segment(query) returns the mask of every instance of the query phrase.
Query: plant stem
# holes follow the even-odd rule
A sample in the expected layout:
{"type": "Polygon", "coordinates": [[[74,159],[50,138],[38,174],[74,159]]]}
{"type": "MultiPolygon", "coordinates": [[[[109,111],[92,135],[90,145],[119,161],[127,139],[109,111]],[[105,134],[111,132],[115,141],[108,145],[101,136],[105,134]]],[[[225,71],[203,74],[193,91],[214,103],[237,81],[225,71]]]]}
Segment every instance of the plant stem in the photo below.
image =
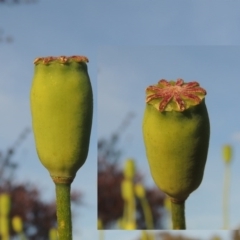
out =
{"type": "Polygon", "coordinates": [[[153,223],[151,208],[150,207],[146,197],[145,197],[140,200],[144,214],[145,218],[146,225],[147,229],[152,229],[154,228],[153,223]]]}
{"type": "Polygon", "coordinates": [[[24,233],[22,232],[23,233],[19,233],[19,239],[22,240],[27,240],[27,239],[24,233]]]}
{"type": "Polygon", "coordinates": [[[72,240],[72,231],[71,212],[70,194],[71,184],[69,183],[55,183],[56,188],[57,208],[57,214],[58,230],[58,234],[59,240],[72,240]]]}
{"type": "Polygon", "coordinates": [[[175,201],[171,199],[172,213],[172,219],[173,229],[186,229],[185,218],[185,201],[179,202],[175,202],[175,201]]]}
{"type": "Polygon", "coordinates": [[[227,230],[229,227],[229,203],[230,185],[230,177],[231,173],[230,172],[230,165],[228,162],[225,166],[225,174],[224,181],[223,198],[223,229],[227,230]]]}
{"type": "Polygon", "coordinates": [[[104,230],[98,230],[99,234],[99,240],[104,240],[104,230]]]}

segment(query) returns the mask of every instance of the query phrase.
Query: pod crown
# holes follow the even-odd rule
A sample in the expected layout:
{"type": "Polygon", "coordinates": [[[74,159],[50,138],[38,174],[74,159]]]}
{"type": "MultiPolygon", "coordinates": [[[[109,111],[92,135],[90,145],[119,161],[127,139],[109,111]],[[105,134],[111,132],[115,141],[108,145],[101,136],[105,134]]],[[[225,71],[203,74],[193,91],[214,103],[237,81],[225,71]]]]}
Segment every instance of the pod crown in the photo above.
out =
{"type": "Polygon", "coordinates": [[[184,83],[184,80],[179,78],[176,82],[172,81],[168,81],[162,78],[156,85],[154,85],[147,87],[146,92],[147,96],[146,97],[146,103],[153,105],[157,110],[161,112],[166,111],[177,111],[181,112],[187,109],[192,106],[198,105],[204,98],[206,94],[206,90],[200,87],[199,83],[195,81],[194,82],[184,83]]]}
{"type": "Polygon", "coordinates": [[[65,56],[53,57],[54,56],[42,57],[35,58],[34,63],[35,65],[41,63],[46,64],[46,65],[54,61],[64,64],[65,63],[67,63],[71,61],[80,62],[89,62],[88,58],[84,56],[75,55],[73,56],[68,56],[70,57],[65,56]]]}

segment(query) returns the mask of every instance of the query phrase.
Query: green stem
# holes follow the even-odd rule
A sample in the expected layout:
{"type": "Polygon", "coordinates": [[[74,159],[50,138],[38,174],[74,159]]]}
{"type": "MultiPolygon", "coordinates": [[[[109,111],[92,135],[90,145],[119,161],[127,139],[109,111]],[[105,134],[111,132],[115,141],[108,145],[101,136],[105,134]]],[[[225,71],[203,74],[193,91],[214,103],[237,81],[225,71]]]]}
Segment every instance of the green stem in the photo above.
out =
{"type": "Polygon", "coordinates": [[[172,211],[172,219],[173,229],[186,229],[185,218],[185,201],[181,202],[174,202],[174,200],[171,201],[172,211]]]}
{"type": "Polygon", "coordinates": [[[151,208],[150,207],[146,197],[145,197],[141,199],[140,200],[143,210],[145,218],[146,225],[147,229],[152,229],[154,228],[153,223],[151,208]]]}
{"type": "Polygon", "coordinates": [[[59,240],[72,240],[72,231],[71,212],[70,194],[71,184],[69,183],[55,183],[56,188],[57,208],[57,214],[58,230],[58,234],[59,240]]]}
{"type": "Polygon", "coordinates": [[[0,225],[1,223],[0,230],[0,236],[3,238],[0,238],[2,240],[8,240],[10,239],[9,232],[9,220],[8,215],[2,215],[4,216],[0,216],[0,225]]]}
{"type": "Polygon", "coordinates": [[[7,235],[2,235],[2,238],[0,239],[5,240],[10,240],[9,236],[7,235]]]}
{"type": "Polygon", "coordinates": [[[229,202],[230,178],[230,165],[228,162],[225,167],[225,177],[224,182],[223,199],[223,229],[225,229],[225,230],[229,228],[229,202]]]}
{"type": "Polygon", "coordinates": [[[134,226],[135,224],[135,200],[133,197],[129,202],[129,220],[134,226]]]}
{"type": "Polygon", "coordinates": [[[19,233],[19,239],[22,240],[27,240],[27,239],[24,233],[22,232],[23,233],[19,233]]]}
{"type": "Polygon", "coordinates": [[[98,230],[99,234],[99,240],[104,240],[104,230],[98,230]]]}

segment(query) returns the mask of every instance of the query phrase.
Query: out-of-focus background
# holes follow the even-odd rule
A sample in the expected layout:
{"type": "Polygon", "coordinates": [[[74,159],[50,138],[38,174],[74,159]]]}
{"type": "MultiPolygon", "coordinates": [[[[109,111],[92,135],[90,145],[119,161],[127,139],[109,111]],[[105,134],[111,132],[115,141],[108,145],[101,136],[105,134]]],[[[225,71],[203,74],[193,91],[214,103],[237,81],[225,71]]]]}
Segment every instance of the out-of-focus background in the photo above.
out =
{"type": "MultiPolygon", "coordinates": [[[[239,130],[237,126],[238,110],[237,62],[238,56],[238,48],[217,48],[215,54],[222,53],[219,57],[209,54],[204,58],[203,53],[197,49],[199,56],[194,57],[190,48],[152,48],[153,61],[150,57],[150,48],[134,48],[138,45],[144,46],[163,45],[239,45],[239,2],[205,1],[198,2],[180,1],[147,1],[143,0],[133,1],[90,0],[86,1],[71,0],[67,1],[49,0],[0,0],[0,154],[0,183],[2,191],[10,190],[16,204],[12,206],[15,212],[24,216],[24,228],[32,239],[40,239],[39,232],[45,240],[49,226],[55,226],[54,213],[54,186],[48,173],[40,163],[36,153],[31,126],[29,95],[33,73],[33,61],[36,57],[54,55],[86,55],[90,61],[88,66],[95,97],[94,119],[88,160],[79,171],[72,187],[74,200],[73,209],[74,216],[73,221],[74,239],[98,239],[98,233],[95,229],[97,225],[97,141],[103,139],[111,142],[111,138],[114,133],[121,133],[115,149],[123,152],[119,157],[119,167],[121,171],[125,159],[129,157],[136,159],[137,170],[144,175],[144,184],[150,187],[154,186],[145,160],[141,139],[140,125],[143,106],[144,90],[147,85],[155,83],[162,77],[173,79],[181,77],[187,81],[198,80],[208,91],[207,99],[215,140],[211,139],[209,156],[204,180],[201,186],[189,199],[186,206],[187,219],[194,222],[188,222],[189,228],[205,229],[206,224],[202,222],[206,213],[211,224],[207,225],[208,229],[222,229],[221,205],[223,176],[223,163],[221,157],[221,146],[225,143],[232,144],[234,151],[232,166],[230,228],[238,228],[237,209],[238,196],[237,187],[237,173],[239,130]],[[215,97],[220,93],[223,106],[218,106],[215,97]],[[134,88],[126,90],[126,79],[130,79],[128,87],[134,82],[134,88]],[[168,69],[160,68],[164,61],[168,69]],[[134,46],[126,48],[116,48],[115,46],[134,46]],[[139,50],[144,51],[146,55],[141,55],[139,50]],[[212,67],[212,62],[219,62],[212,67]],[[140,101],[135,106],[136,98],[140,101]],[[141,83],[136,83],[137,77],[141,83]],[[129,99],[127,106],[125,100],[129,99]]],[[[133,239],[140,236],[140,232],[114,232],[105,233],[105,239],[133,239]]],[[[205,238],[203,231],[197,231],[199,238],[205,238]]],[[[225,239],[227,232],[218,233],[225,239]]],[[[207,239],[211,237],[212,232],[208,232],[207,239]]],[[[209,47],[209,51],[214,52],[213,47],[209,47]]],[[[205,48],[203,52],[209,52],[205,48]]]]}
{"type": "Polygon", "coordinates": [[[115,239],[118,235],[122,235],[122,239],[131,240],[201,240],[239,240],[239,231],[212,231],[214,230],[209,231],[203,230],[205,231],[190,231],[192,230],[184,231],[136,231],[122,231],[116,230],[114,231],[104,231],[100,237],[104,237],[102,239],[110,240],[111,239],[115,239]]]}

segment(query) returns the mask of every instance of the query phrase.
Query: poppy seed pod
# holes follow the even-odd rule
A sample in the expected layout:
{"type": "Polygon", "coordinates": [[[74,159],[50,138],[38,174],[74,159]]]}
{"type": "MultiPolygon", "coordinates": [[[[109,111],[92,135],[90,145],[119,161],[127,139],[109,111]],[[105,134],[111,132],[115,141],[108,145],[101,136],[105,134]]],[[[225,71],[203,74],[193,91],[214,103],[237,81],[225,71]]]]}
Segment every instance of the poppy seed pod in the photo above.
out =
{"type": "Polygon", "coordinates": [[[91,85],[87,69],[88,58],[81,56],[73,56],[69,57],[61,56],[59,57],[54,57],[36,58],[34,62],[35,68],[31,91],[31,104],[32,122],[37,151],[40,160],[49,172],[55,183],[63,183],[72,182],[78,170],[84,163],[87,157],[89,145],[92,121],[93,103],[93,98],[91,85]]]}
{"type": "Polygon", "coordinates": [[[231,145],[224,145],[222,150],[223,154],[223,158],[225,162],[226,163],[230,163],[232,159],[232,149],[231,145]]]}
{"type": "Polygon", "coordinates": [[[156,85],[150,86],[146,89],[146,105],[143,122],[143,134],[147,158],[149,163],[152,176],[155,182],[160,189],[173,199],[172,201],[180,202],[185,201],[191,192],[198,188],[202,180],[207,156],[210,132],[210,127],[208,114],[204,99],[206,94],[205,90],[199,86],[197,82],[184,83],[183,79],[179,79],[175,82],[162,79],[156,85]]]}

